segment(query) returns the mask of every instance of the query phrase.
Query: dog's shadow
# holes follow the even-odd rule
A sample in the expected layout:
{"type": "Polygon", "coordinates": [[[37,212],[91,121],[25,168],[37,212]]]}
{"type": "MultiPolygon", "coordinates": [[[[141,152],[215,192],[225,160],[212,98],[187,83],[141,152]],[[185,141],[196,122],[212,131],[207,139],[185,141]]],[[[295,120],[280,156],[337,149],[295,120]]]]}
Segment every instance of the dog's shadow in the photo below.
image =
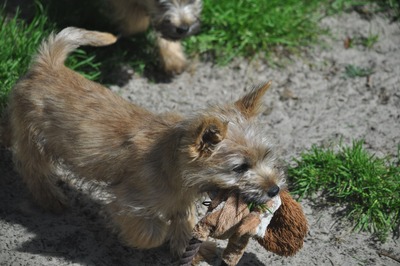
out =
{"type": "Polygon", "coordinates": [[[124,246],[108,225],[106,218],[101,214],[103,209],[101,204],[78,190],[68,190],[68,196],[71,206],[67,211],[59,215],[47,213],[42,211],[32,203],[32,199],[19,176],[13,170],[11,156],[8,151],[0,149],[0,242],[4,242],[2,246],[10,248],[1,257],[2,262],[23,262],[34,260],[41,262],[48,261],[48,265],[55,265],[65,263],[76,263],[84,265],[170,265],[177,264],[176,260],[172,259],[166,247],[143,251],[124,246]]]}

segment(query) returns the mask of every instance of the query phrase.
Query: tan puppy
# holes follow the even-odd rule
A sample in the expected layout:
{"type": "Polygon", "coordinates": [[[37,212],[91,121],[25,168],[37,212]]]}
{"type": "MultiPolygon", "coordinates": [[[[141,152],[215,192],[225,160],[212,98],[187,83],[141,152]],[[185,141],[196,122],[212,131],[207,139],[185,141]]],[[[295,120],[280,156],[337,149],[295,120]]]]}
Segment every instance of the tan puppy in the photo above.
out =
{"type": "Polygon", "coordinates": [[[237,188],[247,201],[262,203],[276,195],[284,184],[283,173],[278,167],[269,143],[252,120],[259,110],[262,98],[270,83],[257,88],[234,103],[207,108],[187,117],[176,114],[155,114],[123,99],[99,84],[88,80],[64,66],[65,56],[79,45],[106,45],[115,42],[115,37],[109,34],[67,27],[56,36],[51,36],[41,47],[28,72],[16,85],[11,92],[8,113],[4,120],[2,137],[12,149],[16,167],[37,202],[47,210],[61,211],[68,202],[55,183],[60,178],[58,168],[62,165],[79,177],[88,180],[106,182],[114,198],[108,208],[114,224],[127,244],[137,248],[154,248],[168,241],[173,254],[179,255],[183,252],[188,241],[195,221],[193,205],[202,192],[218,188],[237,188]]]}
{"type": "Polygon", "coordinates": [[[186,61],[184,53],[179,40],[197,33],[200,27],[200,15],[202,8],[202,0],[107,0],[112,8],[111,17],[119,27],[122,34],[127,36],[146,31],[151,24],[157,33],[157,44],[159,51],[161,62],[165,71],[169,74],[178,74],[182,72],[186,65],[186,61]]]}

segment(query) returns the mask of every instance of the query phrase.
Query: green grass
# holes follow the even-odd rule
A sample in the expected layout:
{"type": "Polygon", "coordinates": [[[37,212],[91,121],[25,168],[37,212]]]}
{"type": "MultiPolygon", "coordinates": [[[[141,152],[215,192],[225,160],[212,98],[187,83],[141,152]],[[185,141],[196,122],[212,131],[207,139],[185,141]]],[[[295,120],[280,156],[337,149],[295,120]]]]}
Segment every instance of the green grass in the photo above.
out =
{"type": "Polygon", "coordinates": [[[356,46],[360,46],[364,47],[369,50],[373,48],[375,44],[379,41],[379,35],[370,33],[368,36],[360,36],[362,35],[352,37],[348,37],[347,42],[348,40],[348,47],[345,48],[353,48],[356,46]]]}
{"type": "Polygon", "coordinates": [[[32,54],[36,49],[43,37],[49,34],[46,16],[36,16],[31,23],[27,24],[18,19],[18,14],[11,18],[8,18],[5,14],[4,10],[0,10],[0,45],[1,49],[0,56],[0,107],[4,107],[7,96],[12,86],[20,76],[22,74],[26,71],[31,60],[32,54]]]}
{"type": "Polygon", "coordinates": [[[364,68],[349,64],[345,68],[345,77],[350,78],[362,77],[366,77],[372,75],[374,72],[372,68],[364,68]]]}
{"type": "Polygon", "coordinates": [[[294,159],[296,165],[288,167],[288,175],[293,184],[292,193],[301,197],[309,197],[318,192],[322,192],[322,196],[330,202],[346,206],[346,217],[353,222],[355,231],[369,231],[374,233],[383,241],[391,230],[397,228],[400,222],[400,145],[397,159],[381,158],[372,155],[363,148],[363,141],[354,141],[352,146],[339,145],[337,152],[332,147],[326,148],[314,146],[309,150],[301,154],[300,159],[294,159]]]}
{"type": "Polygon", "coordinates": [[[379,35],[377,34],[370,34],[366,37],[360,37],[358,41],[360,44],[368,49],[372,49],[374,45],[378,42],[379,38],[379,35]]]}
{"type": "MultiPolygon", "coordinates": [[[[37,15],[28,23],[21,19],[18,12],[12,17],[7,16],[4,9],[0,9],[0,45],[1,49],[0,56],[0,111],[4,108],[9,92],[11,88],[19,78],[22,75],[26,72],[33,56],[42,40],[45,38],[56,28],[54,24],[49,22],[47,17],[40,5],[37,5],[37,15]]],[[[95,79],[100,76],[100,64],[95,62],[93,55],[87,55],[84,50],[79,50],[69,57],[66,64],[84,75],[88,78],[95,79]]]]}
{"type": "Polygon", "coordinates": [[[278,0],[261,1],[247,0],[241,0],[235,1],[227,0],[211,1],[204,1],[204,6],[202,16],[202,30],[203,34],[190,38],[185,41],[186,49],[191,53],[211,55],[218,62],[224,64],[236,57],[251,57],[260,52],[267,56],[279,45],[288,49],[297,48],[309,45],[314,42],[322,31],[316,24],[321,17],[321,13],[318,7],[325,4],[329,1],[311,0],[305,1],[291,0],[282,2],[278,0]]]}

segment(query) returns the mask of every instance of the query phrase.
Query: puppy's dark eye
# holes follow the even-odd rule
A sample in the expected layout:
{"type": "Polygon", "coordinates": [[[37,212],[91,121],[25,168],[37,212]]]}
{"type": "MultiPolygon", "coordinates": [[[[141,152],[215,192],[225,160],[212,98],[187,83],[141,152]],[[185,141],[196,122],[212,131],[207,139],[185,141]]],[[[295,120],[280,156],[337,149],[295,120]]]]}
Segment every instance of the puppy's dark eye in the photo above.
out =
{"type": "Polygon", "coordinates": [[[243,164],[238,165],[233,168],[233,171],[237,173],[243,173],[248,171],[250,167],[247,163],[243,163],[243,164]]]}

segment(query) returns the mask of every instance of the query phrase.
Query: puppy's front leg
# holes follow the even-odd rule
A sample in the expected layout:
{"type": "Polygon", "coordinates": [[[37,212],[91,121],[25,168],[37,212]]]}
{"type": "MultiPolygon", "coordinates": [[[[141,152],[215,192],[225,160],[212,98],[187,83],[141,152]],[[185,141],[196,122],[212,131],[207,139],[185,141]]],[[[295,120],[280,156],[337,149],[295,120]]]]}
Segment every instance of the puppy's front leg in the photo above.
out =
{"type": "Polygon", "coordinates": [[[120,207],[120,205],[114,202],[108,206],[110,214],[114,223],[119,230],[119,234],[122,240],[128,245],[134,248],[147,249],[158,247],[165,243],[168,231],[168,223],[157,217],[143,217],[136,215],[128,210],[120,207]]]}
{"type": "Polygon", "coordinates": [[[179,74],[183,72],[186,66],[186,59],[180,41],[172,41],[165,39],[158,35],[157,39],[157,43],[162,64],[165,72],[172,75],[179,74]]]}
{"type": "Polygon", "coordinates": [[[195,224],[194,207],[189,214],[178,214],[172,217],[170,226],[169,235],[169,241],[171,253],[179,257],[183,254],[190,239],[192,234],[192,230],[195,224]]]}

